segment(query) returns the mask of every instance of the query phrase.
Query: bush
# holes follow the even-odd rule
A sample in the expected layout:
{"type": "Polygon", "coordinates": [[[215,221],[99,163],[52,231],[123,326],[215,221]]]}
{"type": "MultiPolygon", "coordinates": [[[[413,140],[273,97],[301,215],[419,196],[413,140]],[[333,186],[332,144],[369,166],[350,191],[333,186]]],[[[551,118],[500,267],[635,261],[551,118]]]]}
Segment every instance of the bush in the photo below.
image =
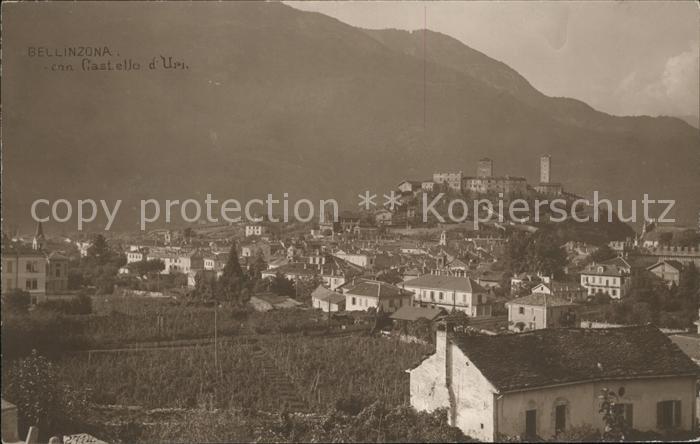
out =
{"type": "Polygon", "coordinates": [[[31,297],[29,293],[25,291],[19,289],[15,289],[5,293],[2,296],[3,309],[11,312],[20,313],[26,313],[31,303],[31,297]]]}
{"type": "Polygon", "coordinates": [[[81,294],[68,300],[64,299],[54,300],[49,300],[39,305],[38,308],[68,315],[84,315],[92,313],[92,299],[87,294],[81,294]]]}
{"type": "Polygon", "coordinates": [[[39,354],[34,350],[28,357],[15,362],[8,368],[3,376],[3,398],[16,405],[18,412],[18,427],[20,434],[24,435],[30,426],[38,426],[39,430],[44,432],[52,430],[61,423],[62,399],[55,371],[50,361],[39,354]]]}

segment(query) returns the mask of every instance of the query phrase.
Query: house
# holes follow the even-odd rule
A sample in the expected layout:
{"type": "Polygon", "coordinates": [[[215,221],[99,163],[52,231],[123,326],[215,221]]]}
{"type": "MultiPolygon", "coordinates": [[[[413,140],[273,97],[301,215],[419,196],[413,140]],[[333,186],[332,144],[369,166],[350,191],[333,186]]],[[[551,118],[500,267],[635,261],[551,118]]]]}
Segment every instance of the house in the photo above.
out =
{"type": "Polygon", "coordinates": [[[455,191],[461,191],[462,189],[463,172],[462,171],[458,172],[437,172],[433,174],[433,179],[432,181],[434,184],[443,185],[448,189],[455,191]]]}
{"type": "Polygon", "coordinates": [[[362,253],[352,253],[346,252],[342,250],[338,250],[337,252],[333,253],[333,257],[334,256],[363,268],[372,268],[375,263],[375,256],[373,255],[362,253]]]}
{"type": "Polygon", "coordinates": [[[505,303],[508,313],[508,321],[509,329],[513,331],[524,331],[548,328],[567,327],[572,327],[576,325],[578,309],[579,305],[567,298],[545,293],[534,293],[514,299],[505,303]]]}
{"type": "Polygon", "coordinates": [[[453,309],[465,312],[469,316],[492,316],[492,306],[488,291],[474,280],[468,277],[429,274],[401,283],[402,287],[414,293],[414,304],[423,307],[443,308],[449,311],[453,309]]]}
{"type": "Polygon", "coordinates": [[[602,263],[593,263],[588,265],[581,273],[581,284],[586,290],[588,295],[604,294],[614,299],[620,299],[625,296],[630,287],[631,281],[631,265],[621,257],[618,257],[602,263]]]}
{"type": "Polygon", "coordinates": [[[539,284],[532,288],[531,293],[541,293],[556,296],[571,301],[580,301],[584,300],[587,293],[586,289],[578,283],[549,280],[549,282],[544,282],[539,284]]]}
{"type": "Polygon", "coordinates": [[[260,224],[246,224],[245,227],[245,237],[256,236],[262,236],[268,234],[269,231],[267,226],[260,224]]]}
{"type": "Polygon", "coordinates": [[[255,241],[246,243],[241,246],[241,257],[248,258],[256,258],[261,255],[266,262],[269,260],[271,253],[271,247],[269,243],[264,241],[255,241]]]}
{"type": "Polygon", "coordinates": [[[68,289],[68,270],[69,258],[57,252],[53,252],[48,255],[48,267],[46,279],[46,294],[58,294],[65,293],[68,289]]]}
{"type": "Polygon", "coordinates": [[[374,308],[379,311],[387,312],[391,313],[404,306],[411,305],[412,294],[408,291],[385,282],[365,279],[358,279],[355,283],[351,283],[344,288],[346,311],[365,311],[370,308],[374,308]]]}
{"type": "Polygon", "coordinates": [[[655,275],[665,282],[670,286],[673,285],[679,286],[681,275],[683,271],[683,264],[676,260],[668,259],[670,260],[663,260],[646,268],[647,270],[655,275]]]}
{"type": "Polygon", "coordinates": [[[256,311],[266,312],[271,310],[295,308],[303,304],[300,302],[286,296],[281,296],[270,293],[255,294],[250,298],[249,303],[256,311]]]}
{"type": "Polygon", "coordinates": [[[414,193],[422,189],[422,181],[415,181],[405,180],[398,184],[397,189],[402,193],[414,193]]]}
{"type": "Polygon", "coordinates": [[[433,411],[438,408],[448,408],[448,422],[468,436],[483,441],[499,441],[507,438],[524,439],[551,439],[559,432],[586,425],[602,431],[604,424],[599,410],[601,390],[608,389],[618,394],[628,426],[639,431],[665,432],[670,431],[696,431],[696,382],[700,368],[662,333],[652,325],[608,329],[546,329],[508,335],[465,335],[453,333],[446,326],[436,333],[436,352],[410,371],[410,404],[419,411],[433,411]]]}
{"type": "Polygon", "coordinates": [[[392,223],[393,212],[383,208],[378,210],[374,213],[374,217],[376,225],[388,225],[392,223]]]}
{"type": "Polygon", "coordinates": [[[46,296],[46,286],[48,266],[47,257],[43,251],[37,250],[20,245],[3,245],[1,256],[2,264],[2,292],[11,291],[15,289],[20,289],[29,292],[32,304],[45,301],[46,296]]]}
{"type": "Polygon", "coordinates": [[[318,286],[311,294],[312,306],[325,312],[337,312],[345,310],[345,295],[334,291],[332,291],[321,285],[318,286]]]}
{"type": "Polygon", "coordinates": [[[432,192],[434,188],[435,182],[431,181],[422,181],[421,184],[421,189],[425,192],[432,192]]]}

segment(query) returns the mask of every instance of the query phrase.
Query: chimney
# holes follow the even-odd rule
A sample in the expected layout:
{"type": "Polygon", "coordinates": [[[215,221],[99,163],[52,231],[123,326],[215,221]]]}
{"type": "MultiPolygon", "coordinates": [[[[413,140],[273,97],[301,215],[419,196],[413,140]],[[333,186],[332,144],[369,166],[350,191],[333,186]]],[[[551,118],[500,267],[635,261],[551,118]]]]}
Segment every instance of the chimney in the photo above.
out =
{"type": "Polygon", "coordinates": [[[436,334],[436,354],[446,356],[449,341],[452,337],[452,326],[445,322],[441,322],[437,325],[436,334]]]}

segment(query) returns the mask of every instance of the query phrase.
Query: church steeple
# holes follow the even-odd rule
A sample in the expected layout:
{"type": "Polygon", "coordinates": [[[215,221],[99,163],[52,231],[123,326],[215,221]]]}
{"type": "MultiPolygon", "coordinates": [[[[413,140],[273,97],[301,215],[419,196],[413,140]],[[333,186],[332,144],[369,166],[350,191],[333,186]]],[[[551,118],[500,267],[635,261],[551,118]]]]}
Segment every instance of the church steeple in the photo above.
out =
{"type": "Polygon", "coordinates": [[[41,222],[38,222],[35,234],[33,239],[32,246],[33,250],[43,250],[45,245],[45,237],[43,231],[43,227],[41,222]]]}

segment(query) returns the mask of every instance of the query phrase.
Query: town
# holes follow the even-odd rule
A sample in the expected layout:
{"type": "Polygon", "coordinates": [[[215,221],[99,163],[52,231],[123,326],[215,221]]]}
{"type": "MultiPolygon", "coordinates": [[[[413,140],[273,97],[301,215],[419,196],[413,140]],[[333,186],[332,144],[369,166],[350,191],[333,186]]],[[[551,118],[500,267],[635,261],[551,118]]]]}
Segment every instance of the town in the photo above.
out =
{"type": "Polygon", "coordinates": [[[341,213],[338,219],[318,224],[283,222],[193,223],[177,229],[67,236],[52,235],[40,222],[31,233],[3,233],[2,270],[3,423],[3,442],[65,436],[124,442],[180,439],[210,441],[225,433],[229,440],[322,441],[432,441],[684,439],[698,436],[700,371],[700,230],[696,227],[668,226],[647,220],[638,231],[623,222],[488,223],[475,230],[470,224],[423,222],[415,217],[423,194],[462,193],[503,197],[573,196],[552,180],[552,157],[540,158],[540,182],[531,187],[523,177],[495,176],[490,158],[479,161],[475,178],[458,173],[436,173],[427,181],[402,180],[396,188],[402,204],[393,209],[341,213]],[[337,436],[320,426],[324,423],[335,424],[337,436]],[[362,418],[384,424],[369,428],[362,418]]]}

